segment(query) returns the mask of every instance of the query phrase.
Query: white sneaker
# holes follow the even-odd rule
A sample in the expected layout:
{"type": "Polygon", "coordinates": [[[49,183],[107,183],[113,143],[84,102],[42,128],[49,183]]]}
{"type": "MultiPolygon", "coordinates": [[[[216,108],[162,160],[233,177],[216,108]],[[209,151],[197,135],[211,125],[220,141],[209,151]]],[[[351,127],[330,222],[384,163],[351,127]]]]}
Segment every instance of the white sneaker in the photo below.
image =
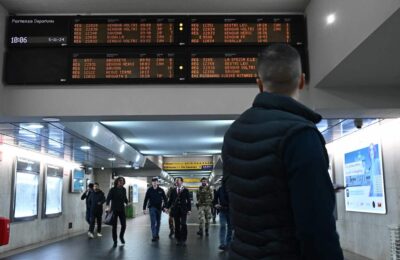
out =
{"type": "Polygon", "coordinates": [[[94,237],[93,233],[89,232],[88,233],[88,237],[90,238],[94,238],[94,237]]]}
{"type": "Polygon", "coordinates": [[[102,234],[101,233],[97,233],[98,238],[99,237],[102,237],[102,234]]]}

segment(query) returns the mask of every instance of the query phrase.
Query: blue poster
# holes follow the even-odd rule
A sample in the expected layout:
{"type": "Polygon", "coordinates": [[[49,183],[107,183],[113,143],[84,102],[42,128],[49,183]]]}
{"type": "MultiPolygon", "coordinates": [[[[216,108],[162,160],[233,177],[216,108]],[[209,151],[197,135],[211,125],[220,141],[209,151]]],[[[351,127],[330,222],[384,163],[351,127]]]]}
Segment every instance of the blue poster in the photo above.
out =
{"type": "Polygon", "coordinates": [[[137,184],[133,184],[132,191],[132,202],[134,203],[138,203],[139,201],[139,197],[138,186],[137,184]]]}
{"type": "Polygon", "coordinates": [[[344,154],[344,180],[346,188],[345,193],[345,203],[347,211],[353,211],[375,213],[386,214],[386,209],[384,191],[383,171],[382,164],[381,148],[379,144],[371,143],[370,144],[353,151],[348,152],[344,154]]]}

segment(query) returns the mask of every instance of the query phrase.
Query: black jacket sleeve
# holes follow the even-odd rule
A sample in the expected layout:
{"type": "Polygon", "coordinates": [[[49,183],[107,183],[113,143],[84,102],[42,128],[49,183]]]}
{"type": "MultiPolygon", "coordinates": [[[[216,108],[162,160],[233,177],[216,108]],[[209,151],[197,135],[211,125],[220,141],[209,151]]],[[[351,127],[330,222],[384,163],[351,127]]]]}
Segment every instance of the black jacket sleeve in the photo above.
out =
{"type": "Polygon", "coordinates": [[[128,200],[126,190],[124,187],[124,203],[127,204],[128,204],[129,201],[128,200]]]}
{"type": "Polygon", "coordinates": [[[143,205],[143,209],[144,211],[147,207],[148,202],[149,198],[149,188],[146,193],[143,205]]]}
{"type": "Polygon", "coordinates": [[[309,128],[296,133],[288,141],[284,150],[283,157],[288,175],[288,182],[290,191],[291,203],[295,220],[297,237],[300,242],[302,259],[343,259],[343,255],[336,229],[336,225],[333,213],[335,202],[335,197],[332,184],[328,172],[328,161],[325,155],[326,151],[324,145],[317,130],[309,128]]]}
{"type": "Polygon", "coordinates": [[[106,203],[107,206],[109,206],[110,202],[113,197],[114,188],[111,188],[107,196],[106,203]]]}
{"type": "Polygon", "coordinates": [[[170,195],[168,199],[167,205],[166,208],[169,209],[171,208],[172,204],[175,199],[176,195],[176,191],[172,190],[171,189],[170,195]]]}
{"type": "Polygon", "coordinates": [[[81,200],[84,200],[88,197],[89,191],[86,190],[82,195],[81,198],[81,200]]]}
{"type": "Polygon", "coordinates": [[[168,202],[167,196],[166,195],[163,189],[162,192],[162,198],[163,202],[162,207],[163,210],[166,206],[168,202]]]}
{"type": "Polygon", "coordinates": [[[185,191],[186,195],[186,205],[187,211],[191,211],[191,202],[190,198],[189,191],[188,189],[185,189],[186,193],[185,191]]]}

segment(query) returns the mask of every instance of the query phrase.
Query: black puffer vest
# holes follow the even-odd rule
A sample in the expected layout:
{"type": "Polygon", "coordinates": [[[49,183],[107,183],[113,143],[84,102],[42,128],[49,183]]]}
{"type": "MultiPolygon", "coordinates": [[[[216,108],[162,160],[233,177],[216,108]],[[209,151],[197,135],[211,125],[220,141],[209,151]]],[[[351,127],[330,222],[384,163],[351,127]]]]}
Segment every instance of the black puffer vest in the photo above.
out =
{"type": "MultiPolygon", "coordinates": [[[[229,194],[231,214],[235,232],[235,238],[231,245],[230,259],[300,259],[299,243],[295,236],[295,229],[288,187],[288,177],[282,160],[285,144],[292,135],[305,128],[311,128],[318,132],[314,124],[321,120],[321,116],[289,97],[267,93],[260,93],[256,97],[252,107],[246,111],[234,122],[225,135],[222,154],[224,167],[224,181],[229,194]]],[[[320,140],[325,144],[322,135],[320,140]]]]}

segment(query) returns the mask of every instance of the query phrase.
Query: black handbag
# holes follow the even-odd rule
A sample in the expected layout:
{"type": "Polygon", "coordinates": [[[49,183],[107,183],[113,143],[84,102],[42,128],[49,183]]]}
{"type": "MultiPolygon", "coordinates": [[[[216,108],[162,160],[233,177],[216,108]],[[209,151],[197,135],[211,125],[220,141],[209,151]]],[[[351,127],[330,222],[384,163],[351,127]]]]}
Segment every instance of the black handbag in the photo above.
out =
{"type": "Polygon", "coordinates": [[[113,211],[107,211],[105,216],[104,223],[104,224],[109,225],[113,225],[114,219],[114,215],[113,211]]]}

